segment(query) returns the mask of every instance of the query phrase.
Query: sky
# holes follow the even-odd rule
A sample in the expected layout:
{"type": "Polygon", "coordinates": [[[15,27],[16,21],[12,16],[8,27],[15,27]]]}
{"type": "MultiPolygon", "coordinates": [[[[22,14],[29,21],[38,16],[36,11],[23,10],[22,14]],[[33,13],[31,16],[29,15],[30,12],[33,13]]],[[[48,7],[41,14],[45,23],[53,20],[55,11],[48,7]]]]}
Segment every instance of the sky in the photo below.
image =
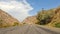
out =
{"type": "Polygon", "coordinates": [[[57,7],[60,5],[60,0],[0,0],[0,9],[1,9],[8,13],[12,16],[20,21],[23,21],[26,17],[36,15],[38,11],[40,11],[43,7],[45,9],[49,9],[57,7]]]}
{"type": "Polygon", "coordinates": [[[29,13],[32,15],[38,14],[36,13],[41,10],[43,9],[41,8],[43,8],[47,10],[52,8],[56,8],[56,7],[60,6],[60,0],[27,0],[27,1],[34,9],[29,13]]]}

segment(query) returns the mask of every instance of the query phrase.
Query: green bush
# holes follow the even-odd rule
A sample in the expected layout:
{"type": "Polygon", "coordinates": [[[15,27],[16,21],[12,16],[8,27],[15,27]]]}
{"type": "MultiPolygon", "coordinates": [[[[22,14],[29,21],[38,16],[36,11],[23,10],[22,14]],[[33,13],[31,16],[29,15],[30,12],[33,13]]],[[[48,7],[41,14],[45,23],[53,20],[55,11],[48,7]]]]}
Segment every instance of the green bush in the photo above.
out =
{"type": "Polygon", "coordinates": [[[22,23],[25,24],[27,23],[22,23]]]}
{"type": "Polygon", "coordinates": [[[45,25],[51,22],[52,19],[55,14],[55,10],[54,12],[53,9],[48,9],[50,10],[44,10],[40,11],[37,13],[37,17],[38,23],[36,24],[45,25]]]}
{"type": "Polygon", "coordinates": [[[47,14],[47,11],[43,11],[45,12],[38,12],[37,17],[38,20],[40,25],[44,25],[49,23],[51,21],[50,18],[51,18],[49,14],[47,14]]]}
{"type": "Polygon", "coordinates": [[[18,21],[17,23],[16,21],[13,26],[15,26],[19,25],[18,21]]]}
{"type": "Polygon", "coordinates": [[[56,23],[55,26],[56,27],[60,28],[60,23],[56,23]]]}

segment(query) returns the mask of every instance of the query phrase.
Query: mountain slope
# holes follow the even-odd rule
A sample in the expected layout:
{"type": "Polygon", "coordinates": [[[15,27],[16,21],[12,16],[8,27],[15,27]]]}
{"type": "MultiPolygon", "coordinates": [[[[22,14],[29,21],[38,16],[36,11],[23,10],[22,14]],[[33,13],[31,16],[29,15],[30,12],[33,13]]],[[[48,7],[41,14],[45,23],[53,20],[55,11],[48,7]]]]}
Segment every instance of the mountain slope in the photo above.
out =
{"type": "Polygon", "coordinates": [[[56,13],[53,17],[50,23],[48,24],[51,26],[55,26],[56,23],[60,23],[60,7],[58,7],[58,9],[57,7],[55,11],[56,13]]]}
{"type": "Polygon", "coordinates": [[[37,18],[35,17],[37,16],[31,16],[27,17],[24,21],[23,19],[23,23],[32,24],[34,24],[38,22],[37,18]]]}
{"type": "Polygon", "coordinates": [[[47,10],[43,10],[39,12],[38,12],[37,16],[37,20],[39,20],[39,22],[37,22],[38,24],[43,25],[53,26],[57,26],[60,27],[60,7],[56,7],[58,8],[55,8],[47,10]]]}
{"type": "Polygon", "coordinates": [[[20,22],[16,19],[12,17],[12,16],[0,9],[0,27],[13,26],[11,25],[18,24],[20,22]]]}

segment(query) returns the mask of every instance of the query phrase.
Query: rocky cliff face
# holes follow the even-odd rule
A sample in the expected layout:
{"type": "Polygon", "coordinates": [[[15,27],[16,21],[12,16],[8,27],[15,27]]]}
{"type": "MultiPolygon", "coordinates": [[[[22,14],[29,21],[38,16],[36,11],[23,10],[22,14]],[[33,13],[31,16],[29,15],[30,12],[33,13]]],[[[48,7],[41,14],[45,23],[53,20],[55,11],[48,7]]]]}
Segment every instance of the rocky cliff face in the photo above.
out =
{"type": "Polygon", "coordinates": [[[49,25],[53,26],[57,23],[60,23],[60,7],[59,7],[55,9],[55,13],[50,23],[49,24],[49,25]]]}
{"type": "Polygon", "coordinates": [[[13,23],[18,23],[20,22],[16,19],[12,17],[12,16],[0,9],[0,26],[11,26],[15,24],[13,23]]]}

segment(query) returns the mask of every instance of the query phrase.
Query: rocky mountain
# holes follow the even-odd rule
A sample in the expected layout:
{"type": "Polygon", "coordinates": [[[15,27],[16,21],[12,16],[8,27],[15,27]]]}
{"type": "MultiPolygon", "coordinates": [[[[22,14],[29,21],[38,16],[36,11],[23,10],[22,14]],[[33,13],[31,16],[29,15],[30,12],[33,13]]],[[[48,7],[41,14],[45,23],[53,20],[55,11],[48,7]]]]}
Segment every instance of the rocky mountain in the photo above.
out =
{"type": "Polygon", "coordinates": [[[0,27],[3,27],[15,25],[19,23],[19,21],[18,20],[14,18],[10,15],[4,11],[0,9],[0,27]]]}
{"type": "Polygon", "coordinates": [[[60,7],[59,7],[55,9],[55,13],[56,12],[51,21],[49,24],[49,25],[54,26],[55,26],[56,23],[59,23],[60,25],[60,7]]]}
{"type": "Polygon", "coordinates": [[[24,21],[23,19],[23,23],[30,24],[34,24],[38,22],[37,18],[35,17],[37,16],[31,16],[27,17],[24,21]]]}
{"type": "Polygon", "coordinates": [[[56,25],[60,27],[60,7],[56,7],[58,8],[55,8],[47,10],[43,10],[39,12],[38,11],[37,18],[39,20],[38,24],[43,25],[56,26],[56,25]]]}

